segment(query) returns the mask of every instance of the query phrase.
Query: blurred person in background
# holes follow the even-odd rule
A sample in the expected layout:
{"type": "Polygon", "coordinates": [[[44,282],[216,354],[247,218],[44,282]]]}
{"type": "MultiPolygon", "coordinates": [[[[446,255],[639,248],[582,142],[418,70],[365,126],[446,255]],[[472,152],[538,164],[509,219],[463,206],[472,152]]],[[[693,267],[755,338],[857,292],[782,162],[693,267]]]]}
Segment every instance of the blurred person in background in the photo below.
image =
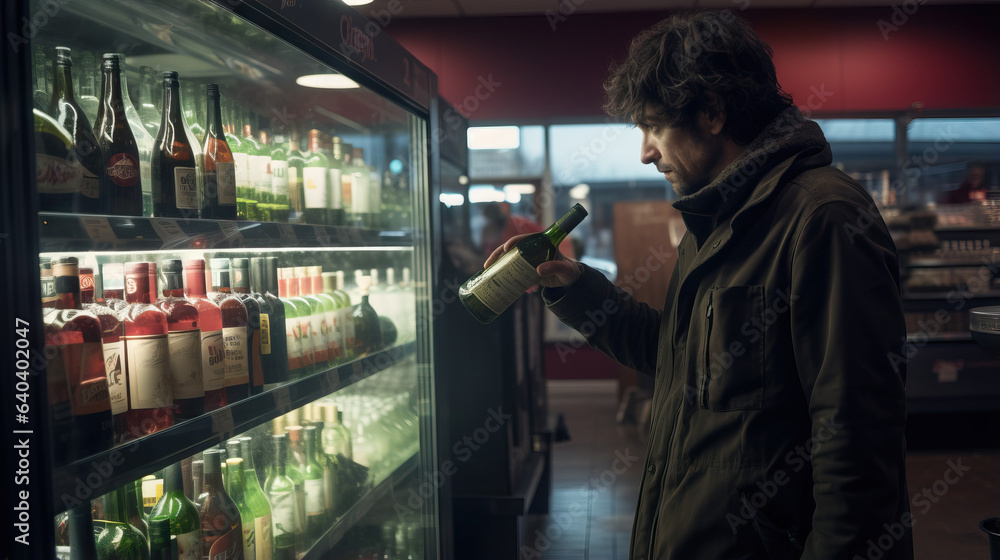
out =
{"type": "MultiPolygon", "coordinates": [[[[905,331],[896,248],[867,191],[847,175],[831,166],[831,149],[817,123],[804,118],[778,83],[770,49],[732,10],[680,12],[636,36],[625,61],[613,68],[605,84],[607,113],[632,120],[642,132],[640,161],[657,167],[680,197],[674,204],[687,225],[662,311],[635,301],[593,269],[565,256],[537,266],[543,296],[550,310],[599,349],[625,365],[655,377],[653,411],[629,557],[633,560],[790,560],[913,559],[912,536],[905,472],[905,331]]],[[[522,237],[515,235],[489,257],[490,265],[522,237]]],[[[649,274],[671,274],[649,266],[649,274]]],[[[664,243],[650,238],[651,249],[664,243]]]]}
{"type": "Polygon", "coordinates": [[[958,204],[986,200],[985,170],[982,166],[976,165],[969,167],[967,175],[957,189],[945,192],[942,201],[943,204],[958,204]]]}

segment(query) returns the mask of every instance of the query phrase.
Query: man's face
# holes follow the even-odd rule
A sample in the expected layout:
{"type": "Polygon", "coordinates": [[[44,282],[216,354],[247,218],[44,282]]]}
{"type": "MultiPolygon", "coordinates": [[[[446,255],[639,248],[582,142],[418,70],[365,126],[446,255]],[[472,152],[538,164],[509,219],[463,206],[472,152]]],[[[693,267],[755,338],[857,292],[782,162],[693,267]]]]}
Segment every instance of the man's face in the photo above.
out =
{"type": "Polygon", "coordinates": [[[692,126],[683,128],[666,126],[653,110],[647,108],[643,119],[635,124],[643,133],[640,158],[643,164],[653,164],[671,184],[674,191],[680,196],[692,194],[712,182],[724,167],[722,137],[712,133],[712,127],[705,115],[701,112],[692,126]]]}

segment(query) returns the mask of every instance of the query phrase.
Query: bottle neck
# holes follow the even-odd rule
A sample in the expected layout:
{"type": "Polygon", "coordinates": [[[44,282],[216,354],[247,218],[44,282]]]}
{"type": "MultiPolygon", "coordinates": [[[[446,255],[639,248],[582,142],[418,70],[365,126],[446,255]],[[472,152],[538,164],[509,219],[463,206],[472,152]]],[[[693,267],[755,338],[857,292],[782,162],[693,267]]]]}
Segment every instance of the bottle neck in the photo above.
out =
{"type": "Polygon", "coordinates": [[[125,484],[125,513],[128,518],[131,518],[139,515],[138,508],[138,494],[136,490],[135,484],[134,482],[125,484]]]}
{"type": "Polygon", "coordinates": [[[175,492],[179,492],[183,494],[183,478],[180,464],[175,463],[167,466],[164,473],[163,490],[164,494],[175,492]]]}
{"type": "Polygon", "coordinates": [[[558,221],[543,232],[543,234],[549,239],[553,246],[558,247],[568,235],[568,232],[563,229],[558,221]]]}
{"type": "Polygon", "coordinates": [[[150,287],[148,270],[141,272],[127,272],[125,275],[125,301],[130,304],[137,303],[151,303],[150,298],[150,287]]]}
{"type": "Polygon", "coordinates": [[[91,509],[89,499],[84,505],[70,509],[69,516],[70,547],[72,552],[80,552],[80,558],[96,558],[96,548],[93,525],[91,514],[91,509]]]}
{"type": "Polygon", "coordinates": [[[320,140],[318,135],[310,135],[309,140],[309,151],[313,153],[318,153],[320,150],[320,140]]]}
{"type": "Polygon", "coordinates": [[[185,269],[184,272],[184,288],[185,294],[189,297],[204,298],[207,296],[205,286],[206,286],[204,270],[185,269]]]}
{"type": "Polygon", "coordinates": [[[217,138],[221,138],[225,136],[225,131],[222,119],[221,102],[219,92],[210,90],[207,94],[207,116],[206,120],[208,128],[206,134],[217,138]]]}
{"type": "Polygon", "coordinates": [[[67,63],[60,63],[56,62],[54,65],[54,76],[53,93],[52,97],[53,101],[60,100],[66,101],[71,103],[75,103],[71,69],[71,65],[67,63]]]}
{"type": "MultiPolygon", "coordinates": [[[[176,127],[178,127],[182,121],[182,117],[178,82],[174,80],[165,80],[163,92],[163,108],[161,120],[161,129],[170,123],[176,127]]],[[[176,135],[181,131],[175,130],[174,134],[176,135]]]]}
{"type": "Polygon", "coordinates": [[[116,116],[116,120],[124,118],[125,111],[124,102],[122,96],[122,80],[119,67],[103,67],[102,96],[105,111],[111,111],[116,116]]]}
{"type": "Polygon", "coordinates": [[[212,270],[212,290],[221,293],[230,293],[231,291],[230,285],[229,270],[212,270]]]}
{"type": "Polygon", "coordinates": [[[249,269],[243,268],[236,268],[231,270],[232,277],[231,288],[234,293],[245,294],[251,293],[249,279],[249,269]]]}
{"type": "Polygon", "coordinates": [[[255,470],[251,445],[251,440],[241,440],[240,445],[241,456],[244,462],[244,469],[251,472],[255,470]]]}
{"type": "Polygon", "coordinates": [[[242,501],[244,492],[244,465],[241,459],[231,460],[227,461],[226,475],[228,483],[230,497],[237,502],[242,501]]]}
{"type": "Polygon", "coordinates": [[[164,284],[162,290],[163,297],[185,297],[182,280],[180,274],[174,272],[170,273],[163,273],[164,284]]]}
{"type": "Polygon", "coordinates": [[[80,293],[79,276],[67,274],[55,276],[55,284],[56,294],[55,307],[58,309],[82,309],[82,305],[80,293]]]}

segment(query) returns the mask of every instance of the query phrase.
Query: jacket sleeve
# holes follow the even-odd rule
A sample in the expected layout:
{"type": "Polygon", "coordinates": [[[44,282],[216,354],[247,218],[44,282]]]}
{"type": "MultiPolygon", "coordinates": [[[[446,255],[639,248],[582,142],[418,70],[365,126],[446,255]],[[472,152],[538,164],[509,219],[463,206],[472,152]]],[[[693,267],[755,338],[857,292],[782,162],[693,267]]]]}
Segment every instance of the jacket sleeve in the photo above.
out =
{"type": "Polygon", "coordinates": [[[542,296],[547,306],[562,322],[581,333],[590,345],[624,365],[644,373],[651,374],[655,373],[661,312],[635,299],[612,283],[601,273],[581,263],[582,275],[570,288],[560,289],[546,288],[542,289],[542,296]]]}
{"type": "Polygon", "coordinates": [[[803,560],[866,558],[871,544],[892,541],[882,560],[912,558],[912,546],[905,480],[905,361],[899,356],[905,341],[905,324],[899,290],[898,264],[894,245],[880,217],[870,215],[869,210],[853,203],[839,201],[822,205],[806,218],[795,242],[791,265],[792,289],[792,324],[794,356],[812,422],[813,493],[816,505],[811,532],[805,544],[803,560]]]}

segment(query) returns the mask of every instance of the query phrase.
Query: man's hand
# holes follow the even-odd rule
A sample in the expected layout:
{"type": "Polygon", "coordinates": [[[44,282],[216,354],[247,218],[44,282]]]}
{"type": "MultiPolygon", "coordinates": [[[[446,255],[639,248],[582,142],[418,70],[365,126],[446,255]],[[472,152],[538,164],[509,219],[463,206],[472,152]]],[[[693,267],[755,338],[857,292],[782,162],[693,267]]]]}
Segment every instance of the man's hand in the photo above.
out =
{"type": "MultiPolygon", "coordinates": [[[[576,261],[567,258],[557,251],[557,255],[555,259],[540,264],[535,270],[541,278],[539,285],[546,287],[568,287],[577,281],[581,274],[581,270],[576,261]]],[[[522,239],[532,234],[521,234],[511,238],[493,252],[484,264],[484,269],[490,266],[522,239]]]]}

